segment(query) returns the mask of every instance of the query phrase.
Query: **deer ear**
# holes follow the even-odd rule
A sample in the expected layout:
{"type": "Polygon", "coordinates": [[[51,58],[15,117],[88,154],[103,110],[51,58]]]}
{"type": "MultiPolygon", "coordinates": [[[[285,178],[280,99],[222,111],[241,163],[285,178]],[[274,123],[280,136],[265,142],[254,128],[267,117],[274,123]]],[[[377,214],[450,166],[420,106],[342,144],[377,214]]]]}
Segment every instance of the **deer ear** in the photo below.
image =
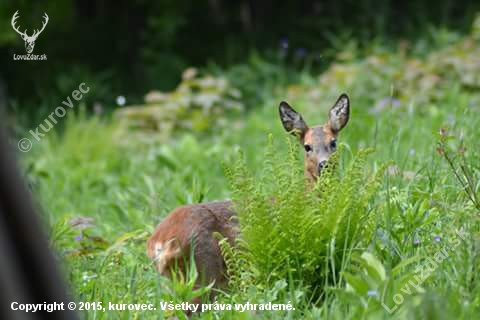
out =
{"type": "Polygon", "coordinates": [[[350,107],[349,98],[346,94],[342,94],[338,99],[329,112],[329,119],[328,123],[333,132],[338,132],[345,127],[348,122],[350,113],[350,107]]]}
{"type": "Polygon", "coordinates": [[[286,101],[282,101],[279,106],[279,112],[281,121],[286,131],[302,139],[308,129],[307,125],[300,114],[295,111],[286,101]]]}

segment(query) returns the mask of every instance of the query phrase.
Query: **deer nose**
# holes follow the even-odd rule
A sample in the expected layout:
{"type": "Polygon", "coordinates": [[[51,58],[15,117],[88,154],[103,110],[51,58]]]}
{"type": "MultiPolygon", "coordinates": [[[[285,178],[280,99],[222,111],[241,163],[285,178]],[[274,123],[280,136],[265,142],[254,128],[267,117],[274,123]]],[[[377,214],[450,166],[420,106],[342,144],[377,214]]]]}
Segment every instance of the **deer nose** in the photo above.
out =
{"type": "Polygon", "coordinates": [[[321,171],[325,166],[327,162],[326,160],[322,160],[324,161],[320,161],[318,165],[318,173],[322,172],[321,171]]]}

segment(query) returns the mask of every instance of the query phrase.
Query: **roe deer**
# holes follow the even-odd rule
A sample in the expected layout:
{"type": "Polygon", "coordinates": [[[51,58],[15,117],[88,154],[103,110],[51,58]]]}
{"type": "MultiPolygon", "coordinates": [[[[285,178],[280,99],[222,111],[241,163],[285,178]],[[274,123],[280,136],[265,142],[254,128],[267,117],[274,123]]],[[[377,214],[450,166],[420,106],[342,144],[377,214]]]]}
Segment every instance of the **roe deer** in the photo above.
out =
{"type": "MultiPolygon", "coordinates": [[[[220,287],[224,286],[227,280],[225,276],[226,266],[217,240],[213,234],[218,232],[232,244],[239,233],[236,214],[231,208],[231,201],[222,201],[199,204],[186,205],[175,209],[160,223],[147,243],[147,254],[154,262],[159,273],[165,276],[169,276],[173,266],[177,265],[180,271],[184,272],[192,250],[195,263],[202,284],[208,284],[215,280],[215,286],[220,287]]],[[[306,180],[311,183],[315,182],[330,156],[336,149],[336,139],[339,132],[348,123],[350,110],[349,99],[346,94],[342,94],[330,110],[328,122],[322,126],[308,127],[301,115],[285,102],[281,102],[279,106],[280,119],[286,131],[296,136],[304,146],[305,152],[304,168],[306,180]]]]}

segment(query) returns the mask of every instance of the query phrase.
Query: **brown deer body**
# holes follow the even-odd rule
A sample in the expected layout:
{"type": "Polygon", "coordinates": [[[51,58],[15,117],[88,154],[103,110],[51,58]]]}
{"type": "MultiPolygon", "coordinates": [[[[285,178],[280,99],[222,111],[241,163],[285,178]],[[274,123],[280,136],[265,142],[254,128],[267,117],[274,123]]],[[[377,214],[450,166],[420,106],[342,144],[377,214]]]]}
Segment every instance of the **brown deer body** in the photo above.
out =
{"type": "MultiPolygon", "coordinates": [[[[239,234],[239,228],[235,213],[231,208],[232,203],[228,201],[189,205],[180,207],[171,212],[157,227],[147,244],[147,254],[154,262],[159,273],[165,276],[169,276],[173,266],[177,265],[181,272],[186,269],[184,263],[188,263],[193,248],[194,260],[200,276],[201,284],[207,284],[213,281],[218,288],[226,284],[225,270],[226,266],[219,247],[218,240],[213,233],[218,233],[226,237],[232,245],[239,234]]],[[[348,95],[342,94],[329,112],[329,120],[325,125],[321,126],[308,127],[301,115],[294,110],[285,102],[281,102],[279,107],[280,119],[285,129],[299,138],[305,149],[305,177],[310,183],[314,183],[331,155],[336,150],[336,139],[339,132],[348,122],[350,110],[348,95]]]]}
{"type": "Polygon", "coordinates": [[[172,269],[176,264],[182,272],[185,268],[184,264],[189,262],[191,253],[193,248],[194,260],[202,283],[207,284],[213,281],[219,286],[223,286],[225,282],[225,265],[217,239],[214,237],[214,233],[219,233],[228,239],[232,245],[238,234],[238,224],[235,218],[235,212],[230,209],[232,203],[227,201],[188,205],[174,209],[158,226],[154,233],[147,243],[147,252],[149,257],[153,259],[159,273],[168,277],[172,269]]]}

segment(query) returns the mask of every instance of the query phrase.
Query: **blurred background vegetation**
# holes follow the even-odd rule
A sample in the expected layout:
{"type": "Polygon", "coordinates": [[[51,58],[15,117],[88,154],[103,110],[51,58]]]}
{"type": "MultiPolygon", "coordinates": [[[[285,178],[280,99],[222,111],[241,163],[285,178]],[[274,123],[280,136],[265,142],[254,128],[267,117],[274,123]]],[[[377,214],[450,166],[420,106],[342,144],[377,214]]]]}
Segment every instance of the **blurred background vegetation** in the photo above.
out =
{"type": "MultiPolygon", "coordinates": [[[[355,218],[368,209],[365,218],[358,219],[358,225],[370,234],[361,233],[346,251],[334,246],[337,235],[326,232],[316,248],[307,238],[301,238],[303,253],[286,241],[266,253],[261,245],[256,257],[286,265],[278,259],[308,257],[314,276],[285,278],[306,266],[248,274],[258,268],[231,271],[252,282],[232,283],[230,293],[220,297],[223,302],[293,302],[298,311],[263,314],[268,319],[355,319],[388,318],[380,294],[386,287],[390,298],[404,286],[401,280],[413,275],[419,259],[431,258],[461,227],[470,235],[414,295],[408,298],[396,314],[398,319],[474,319],[480,312],[480,224],[478,202],[480,191],[480,140],[480,2],[471,0],[402,1],[170,1],[16,1],[0,1],[0,106],[7,106],[13,148],[22,136],[34,141],[32,151],[20,154],[21,167],[41,209],[52,246],[64,266],[65,274],[78,300],[122,303],[170,301],[186,301],[192,290],[174,282],[165,288],[145,254],[145,241],[158,222],[178,205],[230,198],[235,190],[222,173],[221,163],[232,164],[241,148],[252,176],[274,164],[272,180],[256,183],[257,193],[277,182],[279,195],[293,189],[298,192],[284,197],[293,210],[276,210],[286,218],[283,239],[296,239],[289,217],[292,211],[300,221],[313,210],[298,205],[304,197],[296,179],[285,179],[298,172],[283,166],[282,159],[289,159],[284,131],[278,118],[277,103],[285,99],[311,124],[321,124],[340,92],[350,94],[352,118],[339,139],[343,149],[337,173],[354,176],[378,174],[382,183],[358,204],[352,194],[361,195],[365,185],[363,178],[345,187],[328,186],[337,193],[322,202],[332,218],[340,208],[356,208],[355,218]],[[25,54],[24,42],[9,24],[17,9],[22,30],[40,28],[44,11],[51,19],[36,43],[33,54],[47,54],[48,61],[13,61],[13,54],[25,54]],[[33,139],[28,131],[42,123],[82,83],[91,89],[40,142],[33,139]],[[347,169],[368,146],[376,150],[357,167],[357,175],[347,169]],[[270,133],[274,137],[271,155],[263,155],[270,133]],[[260,278],[279,279],[275,284],[257,282],[260,278]],[[332,267],[315,269],[318,262],[332,267]]],[[[137,318],[167,318],[168,314],[111,311],[103,314],[91,310],[84,315],[88,319],[137,318]]],[[[261,244],[269,224],[253,224],[261,244]]],[[[232,319],[232,314],[211,312],[205,318],[232,319]]],[[[327,224],[320,218],[321,230],[334,231],[341,223],[327,224]]],[[[243,318],[259,318],[254,312],[243,318]]]]}
{"type": "MultiPolygon", "coordinates": [[[[258,65],[258,60],[263,59],[293,70],[305,69],[321,72],[336,56],[339,49],[345,49],[345,40],[357,49],[368,48],[373,41],[396,47],[398,39],[418,39],[421,35],[425,41],[433,28],[464,32],[469,32],[475,13],[480,9],[480,2],[473,0],[374,1],[370,0],[352,1],[223,1],[219,0],[199,1],[170,0],[156,1],[139,0],[131,1],[85,1],[65,0],[18,1],[6,0],[0,3],[0,55],[2,62],[0,72],[0,103],[10,102],[14,105],[36,112],[50,102],[56,104],[70,94],[73,86],[81,82],[87,82],[93,90],[84,100],[91,109],[96,101],[108,108],[114,105],[116,96],[126,96],[128,103],[140,103],[145,93],[151,90],[173,90],[181,80],[181,73],[189,66],[206,68],[211,71],[228,68],[231,81],[247,93],[243,95],[249,108],[262,93],[257,89],[263,79],[279,75],[266,64],[258,65]],[[51,16],[48,25],[37,41],[34,53],[47,53],[48,63],[11,61],[13,53],[24,54],[24,43],[10,26],[11,17],[17,9],[20,15],[18,22],[23,29],[32,30],[41,26],[43,12],[51,16]],[[242,72],[241,65],[250,61],[255,74],[242,72]]],[[[297,80],[292,73],[280,80],[293,82],[297,80]]]]}

